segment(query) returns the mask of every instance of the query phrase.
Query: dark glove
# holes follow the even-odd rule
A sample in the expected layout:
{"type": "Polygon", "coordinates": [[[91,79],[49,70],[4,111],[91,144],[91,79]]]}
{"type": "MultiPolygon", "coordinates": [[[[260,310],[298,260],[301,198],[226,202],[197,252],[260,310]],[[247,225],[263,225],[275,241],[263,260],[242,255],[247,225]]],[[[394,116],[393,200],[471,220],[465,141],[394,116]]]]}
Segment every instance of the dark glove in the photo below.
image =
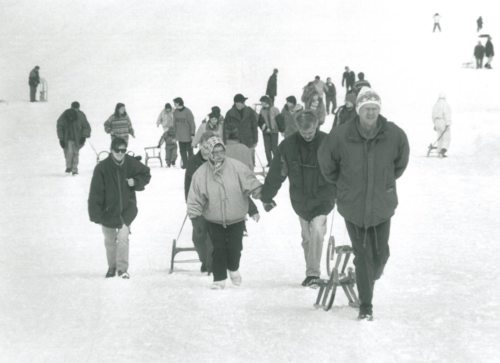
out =
{"type": "Polygon", "coordinates": [[[85,143],[86,140],[83,136],[81,139],[80,137],[79,143],[82,147],[85,143]]]}
{"type": "Polygon", "coordinates": [[[268,212],[273,209],[276,205],[276,203],[272,200],[269,202],[263,202],[263,206],[266,212],[268,212]]]}
{"type": "Polygon", "coordinates": [[[61,148],[65,148],[65,142],[63,140],[59,140],[59,145],[60,143],[61,148]]]}

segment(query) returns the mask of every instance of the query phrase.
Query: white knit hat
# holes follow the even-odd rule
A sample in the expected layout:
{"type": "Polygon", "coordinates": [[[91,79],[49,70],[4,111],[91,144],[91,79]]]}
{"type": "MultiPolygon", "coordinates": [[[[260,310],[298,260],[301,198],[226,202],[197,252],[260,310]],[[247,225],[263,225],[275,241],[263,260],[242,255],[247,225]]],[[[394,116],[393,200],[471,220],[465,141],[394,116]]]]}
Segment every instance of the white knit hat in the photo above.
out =
{"type": "Polygon", "coordinates": [[[359,115],[359,110],[365,105],[369,104],[376,105],[380,108],[381,108],[381,101],[380,97],[373,89],[366,87],[362,87],[362,88],[359,93],[356,100],[356,110],[359,115]]]}

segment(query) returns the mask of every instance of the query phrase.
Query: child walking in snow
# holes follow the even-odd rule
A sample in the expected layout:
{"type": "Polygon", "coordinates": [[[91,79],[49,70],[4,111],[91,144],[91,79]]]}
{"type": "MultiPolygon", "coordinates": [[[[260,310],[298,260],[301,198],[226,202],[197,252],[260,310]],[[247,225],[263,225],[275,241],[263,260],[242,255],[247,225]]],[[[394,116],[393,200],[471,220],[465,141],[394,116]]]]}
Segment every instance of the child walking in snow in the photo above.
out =
{"type": "Polygon", "coordinates": [[[165,160],[167,167],[175,166],[177,155],[177,143],[175,137],[175,132],[176,134],[175,128],[171,127],[166,131],[165,131],[160,139],[158,145],[159,149],[165,141],[165,160]]]}

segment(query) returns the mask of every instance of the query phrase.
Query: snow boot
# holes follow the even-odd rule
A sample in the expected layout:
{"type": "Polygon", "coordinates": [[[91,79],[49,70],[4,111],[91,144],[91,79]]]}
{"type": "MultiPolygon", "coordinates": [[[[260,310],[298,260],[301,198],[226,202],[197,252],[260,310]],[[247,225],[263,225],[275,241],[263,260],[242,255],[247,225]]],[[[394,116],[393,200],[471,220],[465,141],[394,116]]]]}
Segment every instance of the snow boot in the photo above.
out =
{"type": "Polygon", "coordinates": [[[222,281],[214,281],[211,286],[210,288],[213,290],[221,290],[225,288],[225,280],[220,280],[222,281]]]}
{"type": "Polygon", "coordinates": [[[366,308],[360,307],[358,317],[357,319],[360,320],[373,321],[373,313],[372,308],[366,308]]]}
{"type": "Polygon", "coordinates": [[[444,158],[448,156],[446,154],[447,150],[446,148],[442,148],[440,151],[440,157],[444,158]]]}
{"type": "Polygon", "coordinates": [[[110,267],[107,272],[105,276],[105,278],[110,278],[115,276],[116,274],[116,268],[114,268],[110,267]]]}
{"type": "Polygon", "coordinates": [[[130,276],[127,271],[118,271],[118,276],[122,278],[123,279],[130,279],[130,276]]]}
{"type": "Polygon", "coordinates": [[[319,286],[320,280],[321,279],[317,276],[307,276],[303,282],[302,281],[302,286],[307,287],[315,287],[319,286]]]}
{"type": "Polygon", "coordinates": [[[242,278],[240,273],[238,272],[240,271],[229,271],[229,273],[232,283],[236,286],[240,286],[242,282],[242,278]]]}
{"type": "Polygon", "coordinates": [[[70,173],[71,172],[71,168],[66,168],[65,171],[65,173],[70,173]]]}

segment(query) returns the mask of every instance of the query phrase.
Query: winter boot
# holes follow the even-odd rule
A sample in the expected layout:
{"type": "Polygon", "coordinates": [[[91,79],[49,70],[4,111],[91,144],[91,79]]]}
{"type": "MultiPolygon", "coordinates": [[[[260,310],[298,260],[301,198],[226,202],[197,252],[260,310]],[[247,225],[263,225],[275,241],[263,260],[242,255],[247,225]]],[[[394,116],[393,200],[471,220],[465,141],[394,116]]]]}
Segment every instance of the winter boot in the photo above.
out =
{"type": "Polygon", "coordinates": [[[444,158],[448,156],[446,154],[447,150],[446,148],[442,148],[440,151],[440,156],[444,158]]]}
{"type": "Polygon", "coordinates": [[[127,271],[118,271],[118,276],[122,278],[123,279],[130,279],[130,276],[127,271]]]}
{"type": "Polygon", "coordinates": [[[225,288],[225,280],[220,280],[222,281],[214,281],[211,286],[210,288],[213,290],[221,290],[225,288]]]}
{"type": "Polygon", "coordinates": [[[317,276],[307,276],[303,282],[302,281],[302,286],[307,287],[315,287],[319,286],[320,278],[317,276]]]}
{"type": "Polygon", "coordinates": [[[242,278],[240,273],[238,272],[240,271],[229,271],[229,273],[232,283],[236,286],[240,286],[242,281],[242,278]]]}
{"type": "Polygon", "coordinates": [[[115,276],[116,274],[116,268],[110,267],[107,272],[105,276],[105,278],[110,278],[115,276]]]}
{"type": "Polygon", "coordinates": [[[71,172],[71,168],[66,168],[65,171],[65,173],[70,173],[71,172]]]}
{"type": "Polygon", "coordinates": [[[359,320],[373,321],[373,313],[372,308],[367,308],[362,306],[359,311],[358,317],[358,321],[359,320]]]}

